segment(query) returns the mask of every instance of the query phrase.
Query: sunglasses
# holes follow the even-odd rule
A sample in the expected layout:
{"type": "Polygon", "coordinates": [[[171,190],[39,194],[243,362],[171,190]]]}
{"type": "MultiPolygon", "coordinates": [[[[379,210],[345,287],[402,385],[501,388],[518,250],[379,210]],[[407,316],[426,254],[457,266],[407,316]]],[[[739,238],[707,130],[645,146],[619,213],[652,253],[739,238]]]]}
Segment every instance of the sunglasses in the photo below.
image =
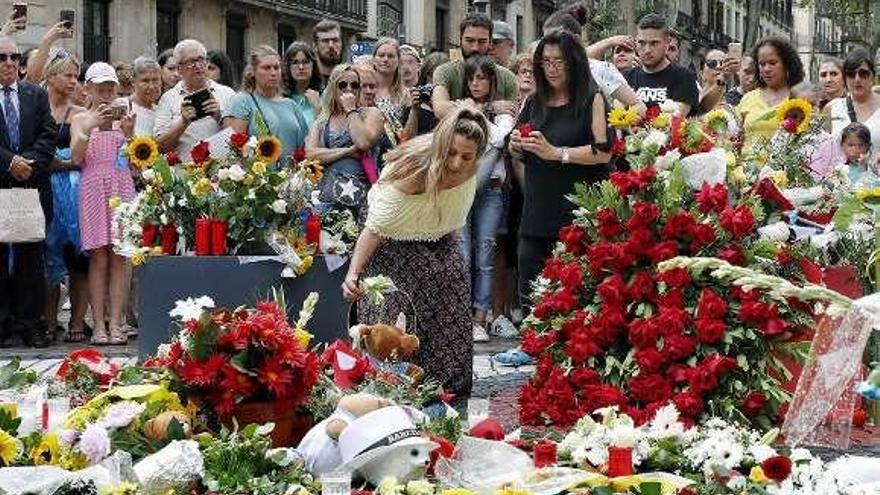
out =
{"type": "Polygon", "coordinates": [[[359,82],[355,81],[350,82],[344,81],[339,81],[337,84],[337,88],[342,91],[346,91],[349,87],[353,90],[359,90],[361,86],[359,82]]]}
{"type": "Polygon", "coordinates": [[[21,58],[21,54],[19,53],[0,53],[0,63],[7,62],[5,61],[10,60],[14,62],[18,62],[21,58]]]}
{"type": "Polygon", "coordinates": [[[721,61],[713,59],[709,60],[708,59],[705,63],[706,67],[713,70],[718,69],[721,65],[721,61]]]}
{"type": "MultiPolygon", "coordinates": [[[[863,79],[869,79],[873,78],[873,74],[870,70],[866,69],[856,69],[858,70],[847,72],[846,74],[848,77],[855,78],[857,77],[863,79]]],[[[0,62],[4,59],[0,58],[0,62]]]]}

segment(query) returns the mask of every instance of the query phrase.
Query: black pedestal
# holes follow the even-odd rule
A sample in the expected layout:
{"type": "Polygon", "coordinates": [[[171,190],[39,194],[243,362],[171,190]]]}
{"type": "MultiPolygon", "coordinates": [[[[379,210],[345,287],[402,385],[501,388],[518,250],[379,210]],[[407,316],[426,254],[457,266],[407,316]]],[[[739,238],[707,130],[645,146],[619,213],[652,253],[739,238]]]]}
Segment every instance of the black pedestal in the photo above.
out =
{"type": "Polygon", "coordinates": [[[138,354],[140,361],[155,354],[159,344],[166,342],[179,331],[169,315],[177,300],[205,295],[211,297],[218,307],[234,308],[244,304],[251,305],[257,301],[269,298],[273,287],[284,287],[290,322],[295,323],[303,301],[310,292],[319,292],[319,298],[314,315],[308,327],[316,342],[330,342],[347,334],[347,317],[348,305],[342,297],[341,286],[347,270],[347,265],[329,273],[323,257],[317,257],[311,269],[303,275],[292,279],[281,278],[284,265],[276,261],[268,260],[242,264],[236,256],[210,257],[187,257],[167,256],[152,258],[138,270],[139,283],[138,354]]]}

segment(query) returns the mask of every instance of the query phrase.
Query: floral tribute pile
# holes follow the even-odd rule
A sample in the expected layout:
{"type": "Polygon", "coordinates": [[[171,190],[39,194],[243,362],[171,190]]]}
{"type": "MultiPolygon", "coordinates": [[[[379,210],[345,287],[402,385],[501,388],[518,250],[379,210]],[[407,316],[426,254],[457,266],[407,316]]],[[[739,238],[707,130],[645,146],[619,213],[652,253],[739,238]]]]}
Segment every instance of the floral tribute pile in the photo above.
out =
{"type": "Polygon", "coordinates": [[[612,173],[610,180],[591,188],[579,187],[571,199],[575,206],[574,221],[560,231],[560,242],[535,284],[533,313],[524,322],[522,350],[537,358],[537,371],[520,393],[520,417],[523,424],[566,427],[600,407],[617,406],[641,425],[665,404],[675,404],[686,423],[710,416],[768,427],[779,421],[780,409],[791,396],[783,384],[792,377],[782,358],[802,358],[810,337],[807,331],[813,322],[812,307],[796,301],[769,297],[757,290],[746,291],[706,278],[694,278],[683,268],[658,274],[657,263],[678,256],[709,256],[798,282],[821,283],[821,270],[808,258],[808,248],[759,238],[758,229],[773,211],[754,188],[730,188],[724,183],[728,173],[738,170],[731,150],[712,146],[716,131],[707,125],[673,118],[655,125],[662,113],[628,138],[625,145],[634,170],[612,173]]]}

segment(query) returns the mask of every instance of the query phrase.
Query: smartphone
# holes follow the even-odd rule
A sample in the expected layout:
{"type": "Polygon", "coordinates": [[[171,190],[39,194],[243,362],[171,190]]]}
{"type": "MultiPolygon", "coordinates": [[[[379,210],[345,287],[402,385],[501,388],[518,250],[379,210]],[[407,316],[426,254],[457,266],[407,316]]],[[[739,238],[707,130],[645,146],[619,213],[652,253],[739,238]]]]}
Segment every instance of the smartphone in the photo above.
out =
{"type": "Polygon", "coordinates": [[[735,59],[741,59],[743,55],[743,47],[742,43],[734,42],[728,43],[728,57],[735,59]]]}
{"type": "Polygon", "coordinates": [[[203,89],[185,96],[184,99],[187,103],[194,107],[196,116],[194,120],[198,120],[209,115],[203,109],[203,103],[212,98],[211,91],[207,88],[203,89]]]}
{"type": "Polygon", "coordinates": [[[25,2],[14,2],[13,5],[13,19],[24,19],[24,20],[19,30],[24,30],[24,27],[27,23],[27,16],[28,4],[25,2]]]}
{"type": "Polygon", "coordinates": [[[120,120],[125,117],[128,111],[127,105],[114,105],[111,107],[112,113],[112,119],[116,121],[120,120]]]}
{"type": "Polygon", "coordinates": [[[64,9],[60,11],[60,22],[63,22],[65,28],[70,29],[72,28],[75,20],[75,11],[68,9],[64,9]]]}

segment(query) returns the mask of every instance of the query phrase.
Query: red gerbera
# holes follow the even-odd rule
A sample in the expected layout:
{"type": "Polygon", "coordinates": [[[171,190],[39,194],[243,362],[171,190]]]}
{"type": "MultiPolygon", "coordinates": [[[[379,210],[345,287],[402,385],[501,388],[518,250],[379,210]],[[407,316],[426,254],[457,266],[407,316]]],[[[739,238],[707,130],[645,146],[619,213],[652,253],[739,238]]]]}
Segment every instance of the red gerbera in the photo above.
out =
{"type": "Polygon", "coordinates": [[[792,462],[788,457],[778,455],[769,458],[761,463],[761,467],[766,477],[777,482],[781,482],[788,478],[792,470],[792,462]]]}
{"type": "Polygon", "coordinates": [[[282,397],[286,395],[287,387],[293,382],[293,373],[282,364],[280,360],[274,359],[269,359],[258,369],[258,379],[277,397],[282,397]]]}
{"type": "Polygon", "coordinates": [[[184,383],[191,386],[204,386],[213,384],[218,381],[220,371],[227,363],[226,358],[222,355],[216,354],[211,356],[206,360],[201,362],[194,359],[185,360],[183,364],[178,371],[179,376],[184,383]]]}

